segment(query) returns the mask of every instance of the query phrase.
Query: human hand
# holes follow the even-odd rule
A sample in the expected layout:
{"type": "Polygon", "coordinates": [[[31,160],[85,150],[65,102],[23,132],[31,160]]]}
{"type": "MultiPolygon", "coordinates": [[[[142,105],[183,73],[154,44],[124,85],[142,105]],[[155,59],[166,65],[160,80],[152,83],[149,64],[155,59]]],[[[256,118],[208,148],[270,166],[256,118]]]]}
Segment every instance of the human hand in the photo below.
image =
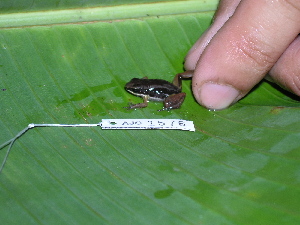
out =
{"type": "Polygon", "coordinates": [[[226,108],[243,97],[258,83],[268,74],[273,81],[296,95],[300,96],[300,38],[298,35],[300,32],[300,0],[221,0],[212,25],[191,49],[186,58],[185,65],[186,70],[195,70],[192,84],[194,96],[199,103],[207,108],[219,110],[226,108]]]}

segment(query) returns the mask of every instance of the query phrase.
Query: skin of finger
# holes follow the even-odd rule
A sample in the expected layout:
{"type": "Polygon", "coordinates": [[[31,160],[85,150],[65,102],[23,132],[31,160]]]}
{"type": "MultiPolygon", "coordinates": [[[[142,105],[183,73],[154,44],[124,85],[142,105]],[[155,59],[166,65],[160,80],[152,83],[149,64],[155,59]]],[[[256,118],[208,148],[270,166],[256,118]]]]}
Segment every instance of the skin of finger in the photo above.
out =
{"type": "Polygon", "coordinates": [[[202,85],[209,82],[212,83],[226,85],[233,87],[240,92],[239,98],[243,97],[256,84],[260,81],[271,68],[300,31],[300,1],[294,0],[292,5],[282,0],[273,1],[263,0],[242,0],[236,9],[233,15],[214,36],[203,52],[196,66],[193,81],[193,91],[196,99],[201,103],[201,98],[200,94],[202,85]]]}
{"type": "Polygon", "coordinates": [[[233,14],[237,6],[241,0],[222,0],[219,4],[218,8],[214,16],[212,25],[204,33],[197,41],[192,47],[189,51],[185,59],[185,65],[184,65],[186,70],[194,70],[196,66],[198,59],[199,61],[200,56],[210,41],[213,37],[224,24],[233,14]]]}
{"type": "Polygon", "coordinates": [[[298,36],[289,46],[284,53],[283,53],[275,64],[272,68],[269,73],[272,79],[272,81],[276,83],[285,89],[299,96],[300,96],[300,37],[298,36]]]}

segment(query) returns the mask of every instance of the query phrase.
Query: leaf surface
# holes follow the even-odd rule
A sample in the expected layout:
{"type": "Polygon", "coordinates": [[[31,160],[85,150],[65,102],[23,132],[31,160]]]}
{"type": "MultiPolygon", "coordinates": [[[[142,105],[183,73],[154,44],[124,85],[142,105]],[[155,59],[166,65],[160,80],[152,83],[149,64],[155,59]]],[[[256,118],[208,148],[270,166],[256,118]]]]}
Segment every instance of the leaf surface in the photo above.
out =
{"type": "MultiPolygon", "coordinates": [[[[186,101],[179,110],[158,112],[162,107],[161,103],[150,102],[148,108],[130,111],[123,108],[130,102],[138,103],[143,100],[124,91],[124,84],[134,77],[160,78],[171,81],[176,73],[183,71],[183,60],[188,50],[209,25],[216,5],[216,1],[198,1],[199,8],[195,9],[195,1],[135,1],[122,5],[122,1],[105,1],[100,5],[95,1],[90,1],[89,6],[79,2],[59,1],[2,1],[0,7],[4,13],[0,16],[0,54],[1,58],[0,73],[0,143],[11,138],[30,123],[98,123],[104,118],[176,118],[193,120],[196,126],[196,132],[168,130],[102,130],[98,128],[69,128],[49,127],[32,129],[16,141],[0,178],[1,220],[3,224],[85,224],[296,224],[300,222],[299,206],[300,188],[299,100],[264,81],[238,104],[222,111],[208,111],[197,104],[192,95],[189,80],[183,82],[183,91],[187,93],[186,101]],[[122,14],[105,16],[105,12],[111,12],[115,9],[125,9],[122,14]],[[91,12],[101,15],[97,20],[91,12]],[[68,12],[68,18],[58,12],[68,12]],[[151,5],[149,16],[145,10],[151,5]],[[141,11],[133,10],[140,5],[141,11]],[[187,7],[177,8],[184,3],[187,7]],[[87,15],[83,21],[80,15],[87,15]]],[[[6,147],[0,151],[0,159],[5,155],[6,147]]]]}

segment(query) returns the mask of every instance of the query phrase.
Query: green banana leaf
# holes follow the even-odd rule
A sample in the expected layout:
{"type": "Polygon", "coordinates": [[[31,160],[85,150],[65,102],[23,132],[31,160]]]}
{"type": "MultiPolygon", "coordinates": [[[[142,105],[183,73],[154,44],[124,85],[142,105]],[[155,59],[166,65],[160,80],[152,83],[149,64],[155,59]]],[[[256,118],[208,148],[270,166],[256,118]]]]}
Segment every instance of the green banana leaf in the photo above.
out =
{"type": "MultiPolygon", "coordinates": [[[[98,127],[39,127],[29,130],[15,142],[0,177],[0,224],[241,224],[300,224],[300,133],[299,100],[267,82],[262,82],[248,95],[237,104],[223,111],[209,111],[197,104],[193,97],[189,80],[183,82],[183,91],[188,94],[181,108],[177,110],[157,112],[163,107],[161,103],[150,102],[148,108],[133,110],[125,109],[129,102],[139,103],[143,100],[124,91],[124,84],[134,77],[160,78],[171,81],[176,73],[183,71],[184,55],[209,25],[218,1],[153,1],[141,0],[121,1],[47,1],[1,0],[0,8],[0,144],[10,139],[31,123],[95,124],[106,118],[171,119],[193,120],[197,131],[161,130],[102,130],[98,127]]],[[[4,159],[7,147],[0,150],[0,160],[4,159]]]]}

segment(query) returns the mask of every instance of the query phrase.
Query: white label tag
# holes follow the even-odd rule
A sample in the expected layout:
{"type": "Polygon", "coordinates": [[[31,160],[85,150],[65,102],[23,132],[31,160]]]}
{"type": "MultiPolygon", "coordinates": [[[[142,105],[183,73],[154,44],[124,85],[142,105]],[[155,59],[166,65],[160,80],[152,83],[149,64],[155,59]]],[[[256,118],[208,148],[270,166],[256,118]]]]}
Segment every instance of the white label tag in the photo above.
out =
{"type": "Polygon", "coordinates": [[[178,119],[102,119],[102,121],[100,125],[102,129],[175,129],[182,130],[195,131],[193,121],[182,120],[178,119]]]}

